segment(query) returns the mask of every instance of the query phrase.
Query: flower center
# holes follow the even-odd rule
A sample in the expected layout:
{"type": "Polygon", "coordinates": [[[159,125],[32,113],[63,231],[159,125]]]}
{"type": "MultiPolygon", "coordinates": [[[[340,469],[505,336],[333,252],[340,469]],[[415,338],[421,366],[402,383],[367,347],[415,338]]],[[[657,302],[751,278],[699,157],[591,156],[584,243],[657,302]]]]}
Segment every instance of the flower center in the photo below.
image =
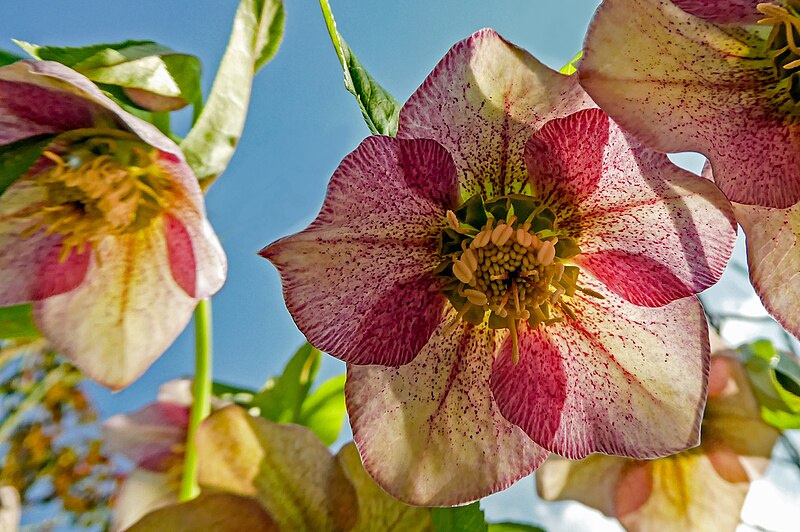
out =
{"type": "Polygon", "coordinates": [[[157,164],[158,151],[131,135],[119,132],[87,133],[75,132],[79,135],[60,139],[41,155],[50,161],[45,169],[33,175],[31,179],[46,189],[46,200],[25,214],[33,220],[21,236],[30,236],[42,228],[49,234],[58,233],[64,236],[60,259],[65,261],[73,248],[83,253],[87,246],[93,247],[106,236],[119,236],[145,229],[165,207],[165,195],[169,194],[171,180],[157,164]]]}
{"type": "Polygon", "coordinates": [[[568,301],[578,290],[596,297],[603,297],[578,285],[579,268],[565,262],[581,252],[574,239],[559,233],[554,212],[533,197],[521,195],[502,196],[485,203],[477,194],[465,202],[458,210],[447,212],[448,227],[441,234],[441,262],[435,272],[447,280],[442,290],[458,313],[454,324],[464,320],[477,325],[483,322],[488,312],[488,327],[509,329],[513,343],[513,361],[517,364],[519,356],[517,330],[520,322],[524,320],[533,328],[563,321],[565,316],[576,318],[568,301]]]}
{"type": "Polygon", "coordinates": [[[757,5],[757,10],[766,16],[757,23],[774,26],[767,40],[768,53],[773,65],[773,72],[779,87],[784,89],[794,103],[800,103],[800,48],[798,44],[800,40],[800,15],[798,15],[799,2],[795,0],[789,0],[787,8],[769,3],[761,3],[757,5]]]}

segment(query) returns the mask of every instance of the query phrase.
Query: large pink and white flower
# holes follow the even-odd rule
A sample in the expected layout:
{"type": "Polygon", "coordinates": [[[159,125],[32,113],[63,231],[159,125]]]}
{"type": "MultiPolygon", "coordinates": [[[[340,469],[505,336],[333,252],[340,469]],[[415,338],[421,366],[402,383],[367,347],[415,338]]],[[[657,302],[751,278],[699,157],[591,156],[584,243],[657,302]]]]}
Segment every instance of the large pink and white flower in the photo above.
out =
{"type": "Polygon", "coordinates": [[[35,323],[57,351],[70,359],[88,376],[112,388],[121,388],[137,378],[173,341],[187,323],[198,300],[216,292],[225,280],[226,258],[206,217],[201,191],[178,146],[151,125],[123,111],[86,78],[57,63],[22,61],[0,69],[0,147],[9,169],[29,159],[18,178],[0,195],[0,306],[33,302],[35,323]]]}
{"type": "Polygon", "coordinates": [[[612,118],[648,145],[665,152],[698,151],[709,157],[719,186],[733,202],[784,208],[800,202],[800,46],[795,41],[800,23],[800,3],[796,0],[761,2],[754,0],[605,0],[599,8],[586,38],[584,54],[578,69],[581,83],[590,95],[612,118]]]}
{"type": "Polygon", "coordinates": [[[306,230],[272,244],[261,252],[280,269],[288,310],[313,345],[349,363],[346,397],[355,440],[367,470],[390,494],[408,503],[433,506],[465,503],[504,488],[537,468],[551,451],[576,459],[595,451],[648,459],[697,445],[708,372],[708,347],[705,317],[694,294],[715,283],[727,262],[736,233],[730,205],[713,183],[674,167],[665,156],[638,145],[591,102],[573,77],[558,74],[488,29],[456,44],[402,108],[397,138],[369,137],[334,172],[321,213],[306,230]]]}

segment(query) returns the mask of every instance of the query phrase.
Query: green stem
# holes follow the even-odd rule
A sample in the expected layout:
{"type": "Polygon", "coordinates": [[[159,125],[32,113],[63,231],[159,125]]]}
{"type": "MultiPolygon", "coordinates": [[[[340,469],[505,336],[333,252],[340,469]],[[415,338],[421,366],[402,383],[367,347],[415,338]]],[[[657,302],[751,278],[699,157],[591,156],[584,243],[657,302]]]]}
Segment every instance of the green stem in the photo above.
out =
{"type": "Polygon", "coordinates": [[[212,327],[211,304],[209,300],[201,300],[194,313],[195,325],[195,373],[193,389],[193,399],[187,436],[183,473],[180,489],[179,498],[181,502],[193,499],[199,494],[199,487],[197,481],[197,461],[196,434],[198,426],[209,415],[210,411],[212,380],[212,327]]]}

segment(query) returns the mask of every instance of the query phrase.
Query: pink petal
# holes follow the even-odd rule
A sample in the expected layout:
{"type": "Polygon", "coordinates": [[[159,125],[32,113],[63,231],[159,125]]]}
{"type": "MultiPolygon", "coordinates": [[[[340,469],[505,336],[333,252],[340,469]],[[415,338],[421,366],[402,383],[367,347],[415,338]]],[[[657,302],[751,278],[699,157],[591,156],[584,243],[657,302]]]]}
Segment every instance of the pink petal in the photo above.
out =
{"type": "Polygon", "coordinates": [[[39,231],[29,236],[19,236],[35,222],[23,213],[34,208],[44,200],[43,189],[28,182],[17,182],[6,190],[0,202],[0,306],[19,304],[42,299],[69,291],[78,286],[84,279],[89,263],[90,252],[79,253],[75,250],[63,261],[59,260],[62,245],[62,237],[57,234],[48,235],[43,231],[39,231]]]}
{"type": "Polygon", "coordinates": [[[164,229],[167,246],[168,258],[173,277],[179,286],[191,297],[196,297],[196,262],[192,246],[191,238],[185,226],[171,215],[164,215],[164,229]]]}
{"type": "Polygon", "coordinates": [[[112,532],[121,532],[126,530],[146,515],[158,509],[178,502],[178,488],[172,484],[172,480],[166,475],[162,473],[156,473],[136,468],[125,480],[120,488],[114,503],[111,527],[112,532]]]}
{"type": "Polygon", "coordinates": [[[585,274],[581,284],[604,294],[605,300],[578,295],[568,302],[578,318],[532,330],[525,324],[519,334],[520,362],[515,366],[511,359],[511,344],[507,341],[494,363],[491,381],[492,392],[504,417],[522,428],[533,440],[546,449],[572,459],[582,458],[593,452],[637,458],[652,458],[669,454],[697,445],[708,377],[708,332],[701,306],[695,298],[683,298],[657,309],[635,306],[605,290],[598,282],[585,274]]]}
{"type": "Polygon", "coordinates": [[[442,144],[455,159],[462,198],[481,192],[485,198],[519,191],[525,186],[527,178],[522,154],[525,143],[539,127],[550,119],[566,115],[590,105],[589,99],[578,85],[575,76],[565,76],[546,67],[526,52],[509,43],[492,30],[484,29],[454,46],[401,109],[397,138],[431,138],[442,144]]]}
{"type": "Polygon", "coordinates": [[[298,326],[314,346],[346,361],[358,364],[402,365],[414,359],[440,321],[446,301],[432,272],[439,262],[438,241],[441,229],[446,226],[445,211],[454,205],[455,171],[451,158],[441,146],[431,140],[400,140],[387,137],[369,137],[342,162],[332,178],[322,210],[315,221],[305,231],[271,244],[260,253],[273,262],[281,273],[287,306],[298,326]]]}
{"type": "Polygon", "coordinates": [[[121,454],[134,461],[138,466],[154,472],[165,472],[170,465],[169,458],[175,456],[178,448],[185,443],[189,417],[189,407],[163,402],[154,402],[131,414],[119,414],[111,417],[103,423],[103,441],[110,452],[121,454]]]}
{"type": "Polygon", "coordinates": [[[56,351],[67,357],[91,378],[115,389],[123,387],[137,378],[172,343],[188,322],[196,303],[175,281],[167,257],[167,246],[160,217],[147,230],[117,238],[109,237],[98,244],[84,281],[76,290],[35,303],[34,318],[43,335],[49,339],[56,351]]]}
{"type": "Polygon", "coordinates": [[[730,203],[713,183],[681,169],[671,163],[665,155],[650,150],[631,139],[599,109],[589,109],[549,122],[530,139],[525,152],[533,193],[555,206],[554,211],[563,213],[558,225],[569,233],[580,235],[578,240],[583,253],[574,260],[605,283],[608,288],[637,305],[658,306],[702,291],[718,281],[732,252],[736,236],[736,224],[730,203]]]}
{"type": "Polygon", "coordinates": [[[800,127],[790,116],[794,111],[784,106],[780,98],[772,96],[775,84],[770,60],[762,55],[766,47],[763,33],[748,32],[728,26],[718,26],[688,14],[669,2],[646,0],[607,0],[599,8],[588,34],[579,71],[581,83],[595,101],[621,125],[650,147],[666,152],[699,151],[711,159],[718,185],[732,201],[786,208],[800,200],[800,127]]]}
{"type": "Polygon", "coordinates": [[[413,505],[442,506],[464,504],[505,488],[532,471],[546,458],[547,453],[501,415],[492,397],[488,382],[492,359],[498,344],[487,328],[461,324],[449,332],[447,323],[456,314],[452,311],[413,362],[399,368],[348,365],[346,399],[355,441],[360,451],[365,468],[381,487],[400,500],[413,505]]]}
{"type": "Polygon", "coordinates": [[[751,281],[767,310],[785,329],[800,338],[800,319],[798,319],[798,301],[800,301],[800,254],[798,250],[800,235],[800,204],[784,210],[734,204],[737,217],[745,233],[749,268],[751,281]]]}
{"type": "Polygon", "coordinates": [[[764,18],[764,15],[757,11],[756,6],[764,0],[672,0],[672,2],[686,12],[695,16],[714,23],[725,24],[738,23],[742,24],[747,23],[754,23],[760,19],[764,18]]]}

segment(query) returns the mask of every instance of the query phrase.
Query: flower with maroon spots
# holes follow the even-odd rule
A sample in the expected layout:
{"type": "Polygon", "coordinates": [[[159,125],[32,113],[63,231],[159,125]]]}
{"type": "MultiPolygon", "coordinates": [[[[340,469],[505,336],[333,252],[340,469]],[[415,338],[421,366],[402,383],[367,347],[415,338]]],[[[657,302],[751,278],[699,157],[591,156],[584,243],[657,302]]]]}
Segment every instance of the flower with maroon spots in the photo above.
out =
{"type": "Polygon", "coordinates": [[[0,306],[33,302],[34,321],[56,350],[70,359],[88,376],[112,388],[121,388],[137,378],[173,341],[187,323],[198,300],[216,292],[225,280],[226,258],[206,217],[201,191],[179,148],[151,125],[123,111],[87,79],[58,63],[21,61],[0,69],[0,149],[6,162],[24,164],[19,177],[0,194],[0,306]]]}
{"type": "Polygon", "coordinates": [[[579,462],[573,462],[553,456],[541,467],[536,476],[538,492],[546,500],[577,500],[619,520],[629,531],[660,530],[735,530],[740,522],[739,516],[751,483],[761,475],[769,462],[773,447],[780,433],[762,420],[758,402],[751,391],[744,369],[735,352],[725,351],[712,357],[707,406],[702,423],[702,446],[660,459],[644,461],[600,455],[593,456],[579,462]]]}
{"type": "Polygon", "coordinates": [[[342,161],[332,178],[321,212],[306,230],[269,245],[261,252],[280,270],[288,309],[311,343],[348,363],[346,398],[355,440],[367,470],[388,493],[411,504],[440,506],[464,503],[503,489],[538,467],[550,451],[576,459],[595,451],[647,459],[696,445],[709,370],[706,321],[695,294],[717,281],[731,252],[736,229],[729,203],[713,183],[674,167],[665,156],[638,145],[589,100],[573,76],[560,75],[488,29],[456,44],[402,108],[397,138],[371,136],[342,161]]]}
{"type": "Polygon", "coordinates": [[[588,32],[579,71],[580,82],[593,99],[616,121],[648,146],[666,152],[699,151],[710,159],[719,188],[734,202],[786,209],[800,200],[800,38],[800,0],[785,0],[761,3],[755,0],[605,0],[599,8],[588,32]]]}

